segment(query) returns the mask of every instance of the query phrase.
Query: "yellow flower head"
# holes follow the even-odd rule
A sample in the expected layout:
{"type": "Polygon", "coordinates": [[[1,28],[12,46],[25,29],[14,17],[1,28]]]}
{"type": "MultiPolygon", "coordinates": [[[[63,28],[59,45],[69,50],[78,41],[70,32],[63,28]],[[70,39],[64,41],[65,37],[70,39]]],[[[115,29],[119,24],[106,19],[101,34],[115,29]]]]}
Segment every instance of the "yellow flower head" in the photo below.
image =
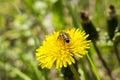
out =
{"type": "Polygon", "coordinates": [[[74,29],[59,31],[61,32],[55,32],[51,35],[47,35],[45,41],[43,41],[43,45],[39,47],[36,51],[36,57],[38,61],[39,61],[42,68],[48,68],[50,69],[54,63],[56,66],[56,68],[67,67],[67,65],[72,65],[70,64],[75,63],[75,61],[73,57],[74,56],[78,57],[82,57],[83,55],[87,54],[87,50],[85,50],[89,48],[90,39],[88,42],[86,39],[88,36],[85,32],[79,29],[78,29],[72,28],[74,29]]]}

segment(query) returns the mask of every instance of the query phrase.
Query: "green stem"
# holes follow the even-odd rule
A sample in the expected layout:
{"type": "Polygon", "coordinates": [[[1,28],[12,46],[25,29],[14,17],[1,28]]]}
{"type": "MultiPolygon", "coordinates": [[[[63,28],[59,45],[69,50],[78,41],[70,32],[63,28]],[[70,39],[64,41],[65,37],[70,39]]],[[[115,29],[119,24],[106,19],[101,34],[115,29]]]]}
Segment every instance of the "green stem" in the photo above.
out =
{"type": "Polygon", "coordinates": [[[70,67],[70,69],[74,75],[74,77],[76,80],[80,80],[79,74],[78,73],[73,65],[68,66],[70,67]]]}
{"type": "Polygon", "coordinates": [[[113,41],[113,45],[115,52],[115,54],[117,58],[119,64],[120,66],[120,58],[119,53],[117,47],[117,43],[116,45],[113,41]]]}
{"type": "Polygon", "coordinates": [[[68,10],[70,15],[71,15],[73,23],[75,28],[79,28],[77,27],[81,28],[79,25],[78,20],[77,22],[77,18],[74,13],[73,9],[69,0],[64,0],[68,10]]]}
{"type": "Polygon", "coordinates": [[[96,67],[89,55],[87,53],[87,57],[92,67],[94,73],[95,73],[97,80],[100,80],[100,78],[96,67]]]}
{"type": "Polygon", "coordinates": [[[107,70],[107,73],[111,79],[111,80],[115,80],[114,79],[112,75],[112,71],[110,69],[108,65],[102,56],[97,46],[95,41],[93,41],[93,44],[98,56],[106,70],[107,70]]]}

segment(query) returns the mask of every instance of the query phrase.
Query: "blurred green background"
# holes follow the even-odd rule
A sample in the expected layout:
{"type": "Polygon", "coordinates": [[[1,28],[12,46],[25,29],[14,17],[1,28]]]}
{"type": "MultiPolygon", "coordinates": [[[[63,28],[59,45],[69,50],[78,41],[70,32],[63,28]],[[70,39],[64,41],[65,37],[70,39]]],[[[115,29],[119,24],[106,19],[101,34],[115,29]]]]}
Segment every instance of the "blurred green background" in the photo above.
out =
{"type": "MultiPolygon", "coordinates": [[[[106,24],[107,14],[107,10],[109,5],[112,4],[115,6],[118,16],[119,21],[120,23],[120,1],[118,0],[67,0],[17,0],[0,0],[0,80],[63,80],[63,78],[60,71],[55,69],[54,66],[52,70],[42,69],[38,66],[38,63],[35,58],[35,50],[43,43],[41,43],[44,38],[46,34],[50,34],[54,31],[58,31],[69,27],[79,27],[81,28],[79,13],[81,10],[87,10],[89,13],[92,19],[92,21],[98,31],[100,36],[98,41],[97,42],[99,48],[101,52],[103,57],[106,61],[110,67],[116,80],[120,80],[120,69],[114,53],[113,45],[111,41],[108,41],[107,34],[107,28],[106,24]]],[[[104,68],[100,62],[92,45],[90,50],[92,58],[94,62],[97,67],[101,80],[110,80],[106,73],[104,68]]],[[[86,67],[89,73],[90,73],[87,60],[82,59],[84,64],[86,67]]],[[[85,72],[80,67],[80,73],[85,72]]],[[[118,49],[120,53],[120,44],[118,44],[118,49]]],[[[83,76],[83,80],[85,80],[84,78],[83,76]]],[[[86,79],[89,80],[89,78],[86,79]]]]}

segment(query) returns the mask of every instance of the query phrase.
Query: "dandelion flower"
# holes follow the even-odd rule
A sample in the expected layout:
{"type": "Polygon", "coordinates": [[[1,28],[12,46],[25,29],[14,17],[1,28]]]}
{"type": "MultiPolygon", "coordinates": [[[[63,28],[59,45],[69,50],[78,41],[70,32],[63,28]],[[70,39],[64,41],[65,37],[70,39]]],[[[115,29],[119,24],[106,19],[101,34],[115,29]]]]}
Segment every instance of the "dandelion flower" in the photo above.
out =
{"type": "Polygon", "coordinates": [[[53,65],[54,63],[56,66],[56,68],[67,67],[67,65],[71,65],[71,64],[75,63],[75,59],[73,58],[74,56],[82,58],[80,57],[84,57],[82,56],[88,53],[87,48],[88,50],[89,46],[90,40],[86,40],[86,39],[88,36],[85,32],[79,29],[76,29],[74,28],[72,29],[68,30],[70,29],[63,30],[59,32],[54,32],[53,34],[49,35],[47,35],[45,40],[43,42],[42,46],[39,47],[36,51],[36,57],[38,61],[39,61],[42,68],[46,68],[50,69],[53,65]],[[60,32],[63,32],[67,34],[68,35],[64,35],[64,37],[68,37],[69,41],[65,41],[65,39],[63,38],[59,38],[60,36],[60,32]]]}

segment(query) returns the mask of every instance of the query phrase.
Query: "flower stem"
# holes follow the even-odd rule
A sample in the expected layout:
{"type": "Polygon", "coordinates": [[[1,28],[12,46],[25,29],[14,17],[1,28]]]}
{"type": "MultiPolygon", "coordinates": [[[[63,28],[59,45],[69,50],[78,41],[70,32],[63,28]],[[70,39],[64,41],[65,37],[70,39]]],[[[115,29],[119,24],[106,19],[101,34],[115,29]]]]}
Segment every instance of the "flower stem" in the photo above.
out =
{"type": "Polygon", "coordinates": [[[68,66],[70,67],[70,69],[74,75],[74,78],[77,80],[81,80],[79,74],[76,70],[74,66],[72,65],[68,66]]]}
{"type": "Polygon", "coordinates": [[[98,56],[102,63],[105,68],[106,68],[107,72],[107,73],[111,79],[111,80],[115,80],[114,79],[112,75],[112,73],[108,65],[102,56],[96,44],[97,43],[93,41],[93,44],[98,56]]]}
{"type": "Polygon", "coordinates": [[[115,54],[117,58],[119,64],[120,66],[120,58],[119,53],[117,47],[117,46],[113,41],[113,45],[115,52],[115,54]]]}
{"type": "Polygon", "coordinates": [[[101,80],[100,79],[97,69],[89,55],[87,53],[87,57],[92,67],[93,71],[96,76],[97,80],[101,80]]]}
{"type": "Polygon", "coordinates": [[[70,2],[69,0],[64,0],[67,8],[69,12],[70,16],[71,15],[73,22],[74,27],[76,28],[80,27],[78,28],[81,28],[77,20],[77,18],[74,12],[70,2]]]}

